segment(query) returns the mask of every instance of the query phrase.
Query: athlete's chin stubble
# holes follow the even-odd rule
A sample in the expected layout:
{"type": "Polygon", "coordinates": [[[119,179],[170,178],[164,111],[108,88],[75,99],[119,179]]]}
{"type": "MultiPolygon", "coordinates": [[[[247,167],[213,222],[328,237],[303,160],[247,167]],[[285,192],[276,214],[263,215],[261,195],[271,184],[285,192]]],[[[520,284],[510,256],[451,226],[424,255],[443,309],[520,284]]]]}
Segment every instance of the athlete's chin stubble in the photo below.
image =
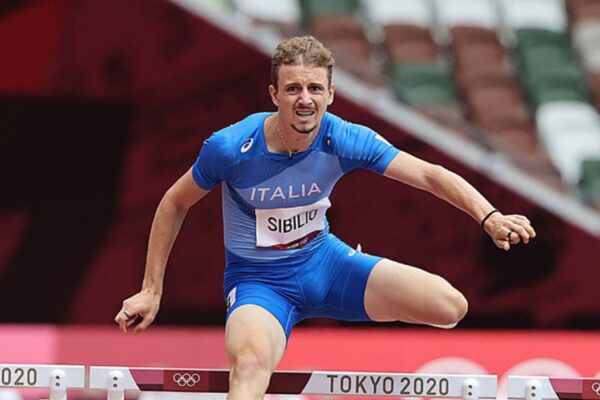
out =
{"type": "Polygon", "coordinates": [[[316,129],[317,125],[314,126],[310,128],[305,129],[301,129],[297,127],[293,124],[291,124],[291,128],[297,132],[303,134],[309,134],[311,133],[316,129]]]}

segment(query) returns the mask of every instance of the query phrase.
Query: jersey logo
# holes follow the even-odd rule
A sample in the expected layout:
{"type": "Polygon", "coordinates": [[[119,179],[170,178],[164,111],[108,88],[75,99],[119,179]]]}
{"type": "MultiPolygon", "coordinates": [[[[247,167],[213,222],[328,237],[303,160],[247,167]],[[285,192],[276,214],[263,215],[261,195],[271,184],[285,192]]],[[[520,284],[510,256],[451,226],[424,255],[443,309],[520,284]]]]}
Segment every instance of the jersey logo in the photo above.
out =
{"type": "Polygon", "coordinates": [[[348,253],[349,256],[354,256],[357,252],[360,253],[362,251],[361,246],[359,243],[356,248],[356,249],[351,248],[348,253]]]}
{"type": "Polygon", "coordinates": [[[228,293],[227,298],[227,310],[228,310],[234,305],[236,301],[236,297],[237,287],[235,287],[228,293]]]}
{"type": "Polygon", "coordinates": [[[240,151],[241,153],[245,153],[252,147],[254,140],[253,138],[250,138],[241,146],[240,151]]]}

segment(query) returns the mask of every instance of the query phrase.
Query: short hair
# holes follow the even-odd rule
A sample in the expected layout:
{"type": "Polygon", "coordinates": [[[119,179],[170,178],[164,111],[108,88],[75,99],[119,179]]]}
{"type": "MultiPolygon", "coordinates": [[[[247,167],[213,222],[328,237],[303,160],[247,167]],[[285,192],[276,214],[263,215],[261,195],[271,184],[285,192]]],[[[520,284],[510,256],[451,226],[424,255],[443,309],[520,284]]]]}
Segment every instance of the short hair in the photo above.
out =
{"type": "Polygon", "coordinates": [[[278,76],[279,70],[282,65],[294,65],[305,64],[318,67],[324,67],[327,69],[328,87],[331,87],[332,79],[333,66],[335,62],[332,52],[313,36],[307,35],[305,36],[293,37],[289,39],[281,41],[276,48],[272,58],[271,69],[271,81],[274,87],[278,89],[278,76]]]}

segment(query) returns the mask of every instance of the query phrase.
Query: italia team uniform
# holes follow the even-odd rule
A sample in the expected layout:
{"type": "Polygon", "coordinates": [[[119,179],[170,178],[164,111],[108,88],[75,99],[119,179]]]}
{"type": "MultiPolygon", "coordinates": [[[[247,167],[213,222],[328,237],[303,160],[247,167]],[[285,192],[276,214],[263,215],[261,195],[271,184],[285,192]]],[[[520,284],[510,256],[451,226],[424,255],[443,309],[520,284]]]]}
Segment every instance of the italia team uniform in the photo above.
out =
{"type": "Polygon", "coordinates": [[[264,122],[272,113],[257,113],[215,133],[205,141],[192,170],[195,182],[204,190],[209,190],[222,183],[222,195],[226,257],[224,284],[229,316],[234,309],[245,304],[259,305],[273,314],[281,324],[288,338],[294,324],[308,317],[329,317],[341,320],[369,320],[364,308],[364,294],[369,273],[380,258],[356,251],[330,233],[325,213],[330,206],[329,196],[338,179],[355,168],[366,168],[381,174],[399,151],[373,131],[363,126],[350,123],[330,113],[325,113],[318,133],[309,149],[290,158],[286,154],[272,153],[267,148],[264,131],[264,122]]]}

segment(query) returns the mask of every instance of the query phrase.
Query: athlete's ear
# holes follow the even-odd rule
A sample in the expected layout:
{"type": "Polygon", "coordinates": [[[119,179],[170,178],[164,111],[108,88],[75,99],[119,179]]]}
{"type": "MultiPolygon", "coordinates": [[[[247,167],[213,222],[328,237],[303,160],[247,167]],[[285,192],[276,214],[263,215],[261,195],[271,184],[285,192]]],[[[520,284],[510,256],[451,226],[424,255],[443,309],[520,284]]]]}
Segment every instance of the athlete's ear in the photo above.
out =
{"type": "Polygon", "coordinates": [[[331,105],[333,103],[334,99],[335,88],[335,84],[332,83],[330,88],[329,89],[330,95],[327,101],[327,105],[331,105]]]}
{"type": "Polygon", "coordinates": [[[272,103],[277,107],[279,106],[279,102],[277,98],[277,88],[275,88],[271,83],[268,88],[270,96],[271,96],[272,103]]]}

